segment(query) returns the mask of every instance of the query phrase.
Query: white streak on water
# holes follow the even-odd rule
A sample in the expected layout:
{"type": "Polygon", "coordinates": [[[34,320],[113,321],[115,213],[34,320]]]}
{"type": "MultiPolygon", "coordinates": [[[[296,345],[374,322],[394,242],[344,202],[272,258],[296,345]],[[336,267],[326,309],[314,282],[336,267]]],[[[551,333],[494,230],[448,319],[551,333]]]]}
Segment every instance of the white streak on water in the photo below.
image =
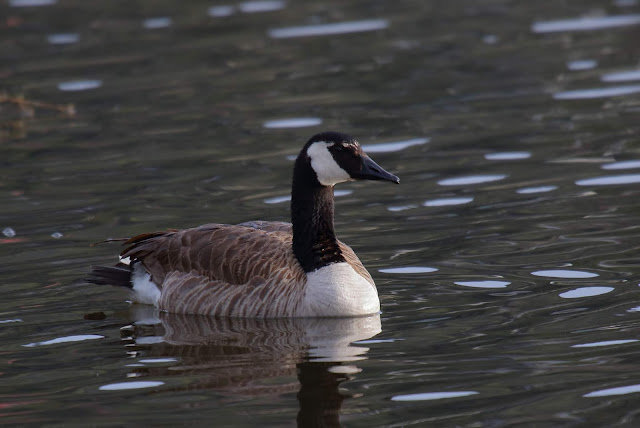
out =
{"type": "Polygon", "coordinates": [[[588,59],[584,60],[577,60],[571,61],[567,63],[567,68],[570,70],[575,71],[586,70],[595,68],[598,64],[599,63],[595,60],[588,59]]]}
{"type": "Polygon", "coordinates": [[[610,292],[615,289],[612,287],[581,287],[576,289],[575,289],[559,294],[560,297],[569,299],[574,298],[590,297],[605,294],[610,292]]]}
{"type": "Polygon", "coordinates": [[[479,288],[504,288],[511,283],[510,282],[504,281],[485,280],[483,281],[463,281],[453,282],[457,285],[468,287],[479,288]]]}
{"type": "Polygon", "coordinates": [[[562,278],[575,278],[573,279],[582,278],[591,278],[599,276],[598,274],[584,271],[568,270],[547,270],[535,271],[530,274],[537,276],[543,277],[562,278]]]}
{"type": "Polygon", "coordinates": [[[571,348],[582,348],[597,347],[617,345],[637,342],[640,340],[634,339],[629,339],[627,340],[614,340],[588,343],[572,345],[571,348]]]}
{"type": "Polygon", "coordinates": [[[453,197],[451,198],[444,198],[429,200],[424,202],[422,206],[431,207],[436,207],[457,205],[461,205],[469,203],[475,199],[472,197],[453,197]]]}
{"type": "Polygon", "coordinates": [[[434,272],[438,270],[437,268],[426,267],[414,266],[406,266],[408,267],[389,268],[383,269],[379,269],[379,272],[385,273],[398,274],[408,274],[429,273],[434,272]]]}
{"type": "Polygon", "coordinates": [[[495,153],[485,154],[485,159],[490,160],[516,160],[527,159],[531,157],[531,152],[499,152],[495,153]]]}
{"type": "Polygon", "coordinates": [[[135,343],[141,345],[155,344],[159,343],[163,343],[165,340],[163,336],[145,336],[141,337],[137,337],[135,340],[135,343]]]}
{"type": "Polygon", "coordinates": [[[246,13],[252,13],[269,12],[279,10],[284,8],[286,4],[284,1],[274,0],[264,0],[260,1],[251,1],[245,2],[240,4],[239,8],[241,12],[246,13]]]}
{"type": "Polygon", "coordinates": [[[100,87],[102,84],[102,80],[79,80],[75,81],[62,82],[58,84],[58,89],[62,91],[81,91],[93,89],[100,87]]]}
{"type": "Polygon", "coordinates": [[[364,340],[353,342],[355,344],[373,344],[388,343],[392,343],[398,341],[402,341],[406,339],[398,338],[392,338],[390,339],[374,339],[364,340]]]}
{"type": "Polygon", "coordinates": [[[393,401],[418,401],[437,400],[442,399],[463,397],[478,394],[478,391],[447,391],[445,392],[435,392],[423,393],[400,395],[394,396],[390,399],[393,401]]]}
{"type": "Polygon", "coordinates": [[[412,146],[421,145],[428,143],[431,139],[424,137],[422,138],[416,138],[412,139],[393,142],[374,144],[366,144],[362,146],[363,150],[368,153],[383,153],[400,151],[412,146]]]}
{"type": "Polygon", "coordinates": [[[176,362],[179,360],[176,358],[169,357],[167,358],[157,358],[141,359],[137,361],[140,363],[163,363],[176,362]]]}
{"type": "Polygon", "coordinates": [[[599,397],[610,396],[623,395],[640,392],[640,384],[631,385],[627,386],[599,390],[583,395],[585,397],[599,397]]]}
{"type": "Polygon", "coordinates": [[[280,28],[270,29],[268,33],[271,38],[288,38],[333,35],[372,31],[384,29],[388,27],[388,20],[384,19],[379,19],[375,20],[371,20],[353,21],[329,24],[302,26],[280,28]]]}
{"type": "Polygon", "coordinates": [[[172,25],[172,18],[168,17],[156,17],[152,18],[148,18],[143,21],[143,27],[147,29],[156,29],[167,28],[172,25]]]}
{"type": "Polygon", "coordinates": [[[597,98],[621,96],[633,94],[640,92],[640,85],[629,85],[627,86],[622,86],[577,90],[558,92],[553,94],[553,98],[559,100],[597,99],[597,98]]]}
{"type": "Polygon", "coordinates": [[[628,174],[624,175],[610,176],[598,177],[587,179],[577,180],[575,185],[584,186],[595,186],[608,185],[629,184],[640,183],[640,174],[628,174]]]}
{"type": "Polygon", "coordinates": [[[504,174],[498,174],[496,175],[481,175],[458,177],[445,179],[438,181],[438,184],[444,186],[454,186],[459,185],[478,184],[496,181],[502,180],[508,176],[504,174]]]}
{"type": "Polygon", "coordinates": [[[601,78],[602,81],[607,82],[620,82],[640,80],[640,70],[630,70],[632,71],[615,72],[604,74],[601,78]]]}
{"type": "Polygon", "coordinates": [[[322,124],[323,120],[321,118],[309,117],[302,117],[298,118],[293,118],[273,120],[267,121],[262,124],[266,128],[274,129],[285,128],[295,128],[315,126],[322,124]]]}
{"type": "Polygon", "coordinates": [[[99,387],[100,390],[108,391],[137,389],[148,388],[159,386],[164,384],[164,382],[158,381],[135,381],[131,382],[126,382],[109,384],[99,387]]]}
{"type": "Polygon", "coordinates": [[[522,194],[527,194],[540,193],[549,192],[557,189],[557,186],[551,185],[549,186],[543,186],[531,187],[523,188],[516,190],[517,193],[522,194]]]}
{"type": "Polygon", "coordinates": [[[397,212],[415,208],[417,208],[417,206],[412,204],[408,205],[394,206],[391,206],[387,207],[387,210],[393,212],[397,212]]]}
{"type": "Polygon", "coordinates": [[[79,42],[79,34],[75,33],[59,33],[57,34],[51,34],[47,36],[47,40],[49,44],[57,45],[64,44],[73,44],[79,42]]]}
{"type": "Polygon", "coordinates": [[[26,344],[22,346],[29,347],[44,346],[63,343],[76,342],[88,340],[102,339],[105,336],[97,335],[76,335],[72,336],[68,336],[52,339],[47,341],[37,342],[26,344]]]}
{"type": "Polygon", "coordinates": [[[602,29],[640,24],[640,15],[636,14],[631,14],[627,15],[619,15],[599,17],[584,17],[571,19],[533,22],[531,29],[534,33],[543,33],[565,31],[584,31],[602,29]]]}
{"type": "Polygon", "coordinates": [[[9,5],[12,7],[32,7],[47,6],[55,4],[58,0],[9,0],[9,5]]]}
{"type": "Polygon", "coordinates": [[[209,8],[208,11],[208,15],[212,17],[226,17],[232,15],[235,11],[235,10],[234,6],[224,5],[220,5],[222,6],[214,6],[209,8]]]}
{"type": "Polygon", "coordinates": [[[614,170],[629,169],[640,168],[640,160],[630,160],[626,161],[615,162],[611,163],[602,165],[601,169],[610,170],[614,170]]]}

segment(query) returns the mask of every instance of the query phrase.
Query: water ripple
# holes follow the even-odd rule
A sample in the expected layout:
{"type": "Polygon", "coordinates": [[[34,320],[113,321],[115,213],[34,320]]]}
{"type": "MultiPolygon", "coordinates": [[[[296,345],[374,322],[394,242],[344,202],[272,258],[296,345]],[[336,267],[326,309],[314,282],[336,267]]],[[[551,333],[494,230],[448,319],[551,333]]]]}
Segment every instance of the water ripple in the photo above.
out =
{"type": "Polygon", "coordinates": [[[389,24],[387,19],[379,19],[375,20],[371,20],[353,21],[329,24],[290,27],[270,29],[268,33],[271,38],[288,38],[333,35],[372,31],[381,30],[387,28],[389,24]]]}
{"type": "Polygon", "coordinates": [[[162,363],[177,362],[178,360],[177,358],[169,357],[167,358],[155,358],[141,359],[137,361],[140,363],[153,363],[157,364],[158,363],[162,363]]]}
{"type": "Polygon", "coordinates": [[[101,80],[77,80],[75,81],[62,82],[58,84],[58,89],[62,91],[72,91],[70,92],[88,90],[98,88],[103,85],[101,80]]]}
{"type": "Polygon", "coordinates": [[[522,188],[515,191],[520,194],[524,194],[543,193],[552,191],[557,189],[559,187],[552,185],[548,185],[550,186],[542,186],[530,187],[522,188]]]}
{"type": "Polygon", "coordinates": [[[569,270],[542,270],[530,273],[535,276],[558,278],[568,278],[577,279],[592,278],[600,276],[595,273],[583,271],[569,270]]]}
{"type": "Polygon", "coordinates": [[[481,175],[467,176],[444,179],[438,181],[438,184],[444,186],[454,186],[459,185],[478,184],[496,181],[502,180],[508,176],[504,174],[496,174],[494,175],[481,175]]]}
{"type": "Polygon", "coordinates": [[[629,184],[640,183],[640,174],[625,174],[627,175],[608,176],[598,177],[587,179],[577,180],[575,183],[580,186],[597,186],[608,185],[629,184]]]}
{"type": "Polygon", "coordinates": [[[632,70],[630,71],[619,72],[615,72],[604,74],[600,79],[605,82],[616,82],[631,81],[640,80],[640,70],[632,70]]]}
{"type": "Polygon", "coordinates": [[[442,399],[464,397],[477,394],[480,392],[474,391],[447,391],[445,392],[435,392],[421,393],[401,395],[394,396],[390,399],[393,401],[418,401],[437,400],[442,399]]]}
{"type": "Polygon", "coordinates": [[[274,120],[267,121],[263,123],[263,127],[271,129],[288,128],[297,128],[315,126],[322,124],[323,120],[321,118],[311,117],[302,117],[298,118],[290,118],[274,120]]]}
{"type": "Polygon", "coordinates": [[[437,271],[439,269],[430,267],[412,266],[406,266],[408,267],[389,268],[383,269],[379,269],[379,272],[385,273],[398,274],[406,274],[429,273],[437,271]]]}
{"type": "Polygon", "coordinates": [[[275,11],[280,10],[284,8],[286,4],[284,1],[276,0],[263,0],[259,1],[251,1],[245,2],[240,4],[239,8],[241,12],[246,13],[258,13],[275,11]]]}
{"type": "Polygon", "coordinates": [[[156,387],[164,384],[164,382],[158,381],[135,381],[133,382],[125,382],[109,384],[104,385],[99,387],[100,390],[107,391],[123,390],[138,389],[156,387]]]}
{"type": "Polygon", "coordinates": [[[436,207],[457,205],[461,205],[469,203],[475,199],[472,197],[453,197],[451,198],[442,198],[425,201],[422,206],[431,207],[436,207]]]}
{"type": "Polygon", "coordinates": [[[167,28],[172,25],[172,18],[168,17],[155,17],[153,18],[149,18],[144,20],[142,24],[144,28],[149,29],[156,29],[167,28]]]}
{"type": "Polygon", "coordinates": [[[572,345],[572,348],[584,348],[595,347],[610,346],[637,342],[640,340],[634,339],[628,339],[626,340],[611,340],[607,341],[595,342],[580,344],[572,345]]]}
{"type": "Polygon", "coordinates": [[[366,144],[362,146],[363,150],[368,153],[383,153],[400,151],[412,146],[423,145],[431,140],[428,138],[415,138],[413,139],[405,140],[401,141],[384,143],[374,144],[366,144]]]}
{"type": "Polygon", "coordinates": [[[570,299],[577,298],[598,296],[599,295],[609,293],[615,289],[612,287],[581,287],[565,292],[559,294],[560,297],[570,299]]]}
{"type": "Polygon", "coordinates": [[[52,339],[47,341],[37,342],[26,344],[22,346],[29,347],[44,346],[63,343],[76,342],[88,340],[102,339],[105,336],[97,335],[93,335],[80,335],[68,336],[52,339]]]}
{"type": "Polygon", "coordinates": [[[219,6],[213,6],[208,9],[208,15],[212,17],[226,17],[232,15],[235,11],[235,10],[234,6],[225,5],[221,5],[219,6]]]}
{"type": "Polygon", "coordinates": [[[601,397],[608,396],[623,395],[640,392],[640,384],[631,385],[627,386],[599,390],[583,395],[585,397],[601,397]]]}
{"type": "Polygon", "coordinates": [[[631,169],[640,168],[640,160],[629,160],[627,161],[620,161],[602,165],[602,169],[608,170],[612,170],[631,169]]]}
{"type": "Polygon", "coordinates": [[[57,0],[9,0],[9,5],[12,7],[34,7],[47,6],[56,4],[57,0]]]}
{"type": "Polygon", "coordinates": [[[623,86],[599,88],[565,91],[554,93],[552,98],[559,100],[596,99],[594,98],[613,97],[634,94],[640,92],[640,85],[626,85],[628,86],[623,86]]]}
{"type": "Polygon", "coordinates": [[[534,22],[531,27],[531,30],[536,33],[543,33],[565,31],[583,31],[603,29],[617,27],[635,25],[640,24],[640,15],[636,14],[624,15],[598,17],[588,17],[560,20],[534,22]]]}
{"type": "Polygon", "coordinates": [[[57,34],[51,34],[47,36],[47,40],[49,44],[57,45],[68,44],[73,44],[78,42],[80,37],[78,33],[59,33],[57,34]]]}
{"type": "Polygon", "coordinates": [[[481,281],[462,281],[454,282],[454,284],[467,287],[480,288],[504,288],[508,286],[511,282],[504,281],[486,280],[481,281]]]}
{"type": "Polygon", "coordinates": [[[527,159],[531,157],[531,152],[498,152],[496,153],[485,154],[485,159],[490,160],[516,160],[527,159]]]}
{"type": "Polygon", "coordinates": [[[598,64],[599,63],[595,60],[588,59],[584,60],[577,60],[571,61],[567,63],[567,68],[570,70],[575,71],[586,70],[595,68],[598,64]]]}

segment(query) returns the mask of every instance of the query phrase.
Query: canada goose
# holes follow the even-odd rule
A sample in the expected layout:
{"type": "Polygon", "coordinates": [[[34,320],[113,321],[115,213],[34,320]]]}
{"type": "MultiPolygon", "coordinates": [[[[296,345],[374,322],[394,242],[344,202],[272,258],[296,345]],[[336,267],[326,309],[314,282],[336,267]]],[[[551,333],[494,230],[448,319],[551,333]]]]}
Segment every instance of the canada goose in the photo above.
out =
{"type": "Polygon", "coordinates": [[[221,317],[333,317],[366,315],[379,312],[380,306],[376,287],[370,275],[351,248],[335,237],[333,188],[336,183],[354,180],[383,180],[399,183],[398,177],[385,171],[366,155],[354,137],[336,132],[323,132],[312,137],[305,145],[295,161],[291,197],[291,223],[258,221],[235,225],[209,224],[190,229],[142,234],[124,241],[127,247],[121,254],[121,263],[114,267],[94,267],[88,282],[100,284],[122,285],[132,289],[134,301],[153,305],[167,312],[211,315],[221,317]]]}

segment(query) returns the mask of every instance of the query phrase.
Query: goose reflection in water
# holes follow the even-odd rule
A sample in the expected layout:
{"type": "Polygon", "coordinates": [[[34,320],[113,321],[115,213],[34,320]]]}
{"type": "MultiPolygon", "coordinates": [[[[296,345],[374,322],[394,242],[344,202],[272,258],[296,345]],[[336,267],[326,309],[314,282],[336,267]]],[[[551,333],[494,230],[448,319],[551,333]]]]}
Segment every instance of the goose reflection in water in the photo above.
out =
{"type": "Polygon", "coordinates": [[[327,426],[339,426],[340,411],[345,395],[339,391],[339,385],[361,370],[352,362],[365,359],[368,347],[354,346],[353,342],[369,339],[381,331],[380,315],[352,318],[264,319],[215,318],[202,316],[161,313],[154,308],[136,305],[132,307],[135,322],[121,329],[123,336],[132,341],[126,347],[147,362],[155,360],[166,363],[156,366],[146,364],[133,366],[131,376],[148,378],[178,376],[195,380],[188,385],[164,386],[160,391],[179,391],[199,389],[209,389],[235,396],[257,396],[280,395],[297,391],[299,406],[297,422],[300,427],[327,426]],[[297,376],[297,382],[273,382],[274,379],[297,376]]]}

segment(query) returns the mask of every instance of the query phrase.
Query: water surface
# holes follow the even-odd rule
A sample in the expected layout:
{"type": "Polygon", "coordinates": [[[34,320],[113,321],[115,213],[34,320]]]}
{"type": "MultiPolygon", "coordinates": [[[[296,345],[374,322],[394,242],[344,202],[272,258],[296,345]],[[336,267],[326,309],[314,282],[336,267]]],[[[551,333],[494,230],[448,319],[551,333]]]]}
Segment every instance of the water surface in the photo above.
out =
{"type": "Polygon", "coordinates": [[[0,4],[0,150],[0,294],[2,422],[17,426],[158,425],[291,426],[637,426],[640,277],[638,142],[640,131],[637,70],[640,53],[640,10],[637,2],[422,2],[166,2],[153,3],[11,0],[0,4]],[[353,247],[376,280],[382,304],[381,316],[351,320],[221,320],[165,314],[127,303],[127,291],[78,283],[90,265],[115,263],[119,244],[90,244],[150,231],[257,219],[287,221],[292,159],[310,136],[325,129],[352,133],[378,163],[401,178],[400,186],[370,182],[346,183],[336,187],[337,235],[353,247]]]}

